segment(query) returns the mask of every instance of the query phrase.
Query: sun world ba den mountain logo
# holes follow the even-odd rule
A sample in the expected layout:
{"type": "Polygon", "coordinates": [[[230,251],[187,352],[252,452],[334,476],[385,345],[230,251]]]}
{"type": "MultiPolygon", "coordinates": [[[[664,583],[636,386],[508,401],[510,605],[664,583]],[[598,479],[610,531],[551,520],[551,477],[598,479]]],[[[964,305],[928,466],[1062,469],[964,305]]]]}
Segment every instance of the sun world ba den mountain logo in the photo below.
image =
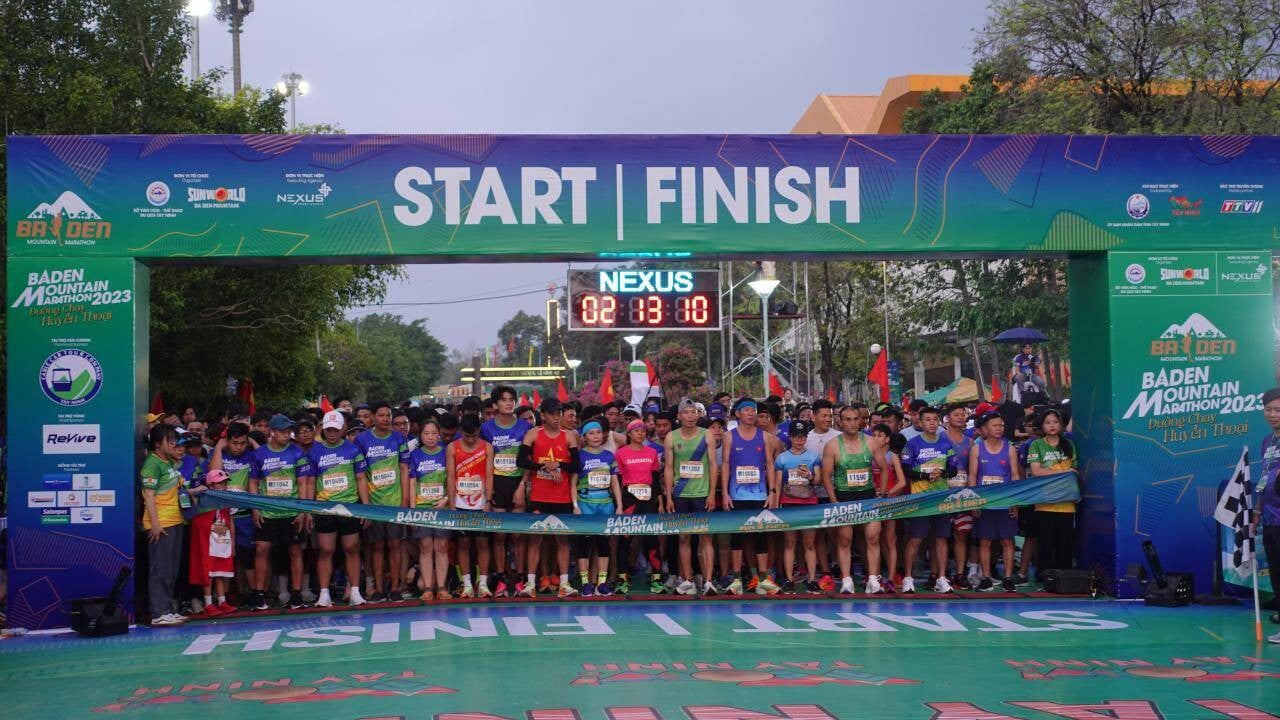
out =
{"type": "Polygon", "coordinates": [[[72,191],[64,191],[52,203],[42,202],[23,219],[17,221],[16,235],[18,239],[25,240],[28,246],[40,245],[93,246],[101,239],[110,239],[112,223],[105,221],[88,204],[72,191]]]}
{"type": "Polygon", "coordinates": [[[1237,351],[1237,341],[1228,337],[1204,316],[1199,313],[1192,313],[1185,322],[1172,324],[1157,338],[1150,341],[1150,356],[1159,358],[1161,362],[1170,362],[1218,360],[1225,356],[1235,355],[1237,351]]]}
{"type": "Polygon", "coordinates": [[[242,187],[235,188],[219,187],[211,189],[205,188],[187,187],[187,199],[189,204],[198,209],[210,209],[239,208],[246,200],[246,189],[242,187]]]}

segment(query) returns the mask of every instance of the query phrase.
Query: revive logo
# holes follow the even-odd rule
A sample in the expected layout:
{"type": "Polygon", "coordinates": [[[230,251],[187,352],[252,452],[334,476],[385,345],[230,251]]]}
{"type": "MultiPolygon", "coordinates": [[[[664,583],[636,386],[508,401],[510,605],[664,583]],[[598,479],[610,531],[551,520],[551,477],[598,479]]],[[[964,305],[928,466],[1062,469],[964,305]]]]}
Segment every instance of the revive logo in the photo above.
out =
{"type": "Polygon", "coordinates": [[[43,454],[47,455],[64,454],[100,454],[100,424],[63,424],[61,425],[43,425],[42,437],[43,441],[43,454]]]}

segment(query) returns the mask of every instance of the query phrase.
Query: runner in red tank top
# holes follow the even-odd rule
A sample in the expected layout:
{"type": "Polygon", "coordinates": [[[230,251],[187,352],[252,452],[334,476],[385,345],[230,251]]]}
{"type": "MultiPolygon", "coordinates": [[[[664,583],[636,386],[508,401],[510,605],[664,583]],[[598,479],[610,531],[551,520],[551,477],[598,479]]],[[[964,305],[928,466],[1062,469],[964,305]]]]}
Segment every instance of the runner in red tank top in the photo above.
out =
{"type": "MultiPolygon", "coordinates": [[[[558,523],[554,516],[574,515],[571,475],[579,469],[577,432],[561,428],[562,407],[559,401],[548,397],[540,404],[543,426],[530,431],[525,435],[517,460],[517,466],[533,471],[530,500],[531,513],[549,516],[537,522],[541,528],[554,529],[558,523]]],[[[567,534],[555,534],[557,567],[560,575],[559,597],[575,596],[578,592],[569,583],[569,546],[567,534]]],[[[530,541],[528,545],[527,568],[535,572],[529,572],[520,594],[530,597],[537,595],[537,580],[536,573],[541,557],[541,542],[530,541]]]]}

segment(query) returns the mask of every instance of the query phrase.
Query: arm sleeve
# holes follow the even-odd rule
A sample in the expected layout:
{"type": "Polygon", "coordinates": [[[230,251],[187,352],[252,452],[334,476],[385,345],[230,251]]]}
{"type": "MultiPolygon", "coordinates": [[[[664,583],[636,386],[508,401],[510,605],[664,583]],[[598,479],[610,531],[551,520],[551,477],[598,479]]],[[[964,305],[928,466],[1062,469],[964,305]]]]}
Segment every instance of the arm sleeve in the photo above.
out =
{"type": "Polygon", "coordinates": [[[562,465],[562,469],[571,473],[579,473],[581,470],[580,448],[569,448],[569,461],[562,465]]]}
{"type": "Polygon", "coordinates": [[[537,470],[542,466],[534,460],[532,454],[532,447],[522,443],[519,448],[516,463],[518,467],[529,470],[537,470]]]}

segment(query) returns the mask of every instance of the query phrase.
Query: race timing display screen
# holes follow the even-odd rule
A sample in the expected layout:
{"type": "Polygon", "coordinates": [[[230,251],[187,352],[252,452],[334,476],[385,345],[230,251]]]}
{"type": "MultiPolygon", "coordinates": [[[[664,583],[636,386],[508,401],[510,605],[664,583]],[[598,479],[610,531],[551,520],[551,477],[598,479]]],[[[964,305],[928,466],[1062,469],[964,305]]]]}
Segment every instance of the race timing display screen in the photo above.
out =
{"type": "Polygon", "coordinates": [[[577,331],[682,330],[720,330],[719,271],[715,269],[608,269],[604,270],[570,270],[568,278],[569,315],[568,329],[577,331]]]}

